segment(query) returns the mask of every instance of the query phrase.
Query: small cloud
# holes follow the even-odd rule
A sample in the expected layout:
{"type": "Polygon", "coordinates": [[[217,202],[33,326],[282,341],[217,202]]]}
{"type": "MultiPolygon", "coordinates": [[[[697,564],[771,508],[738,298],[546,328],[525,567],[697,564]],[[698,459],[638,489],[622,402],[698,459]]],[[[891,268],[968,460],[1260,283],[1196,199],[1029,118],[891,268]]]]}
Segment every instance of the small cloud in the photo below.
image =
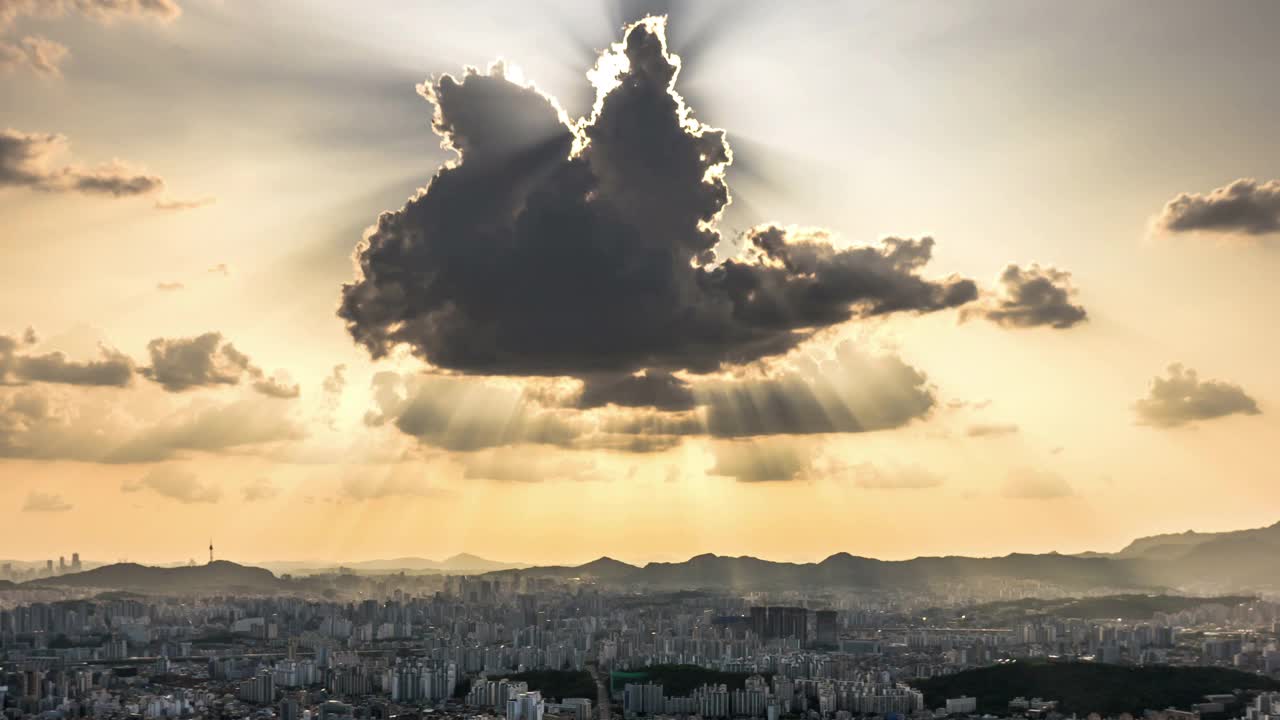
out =
{"type": "Polygon", "coordinates": [[[151,361],[150,366],[141,368],[139,373],[164,387],[168,392],[182,392],[195,388],[239,384],[243,378],[251,378],[253,389],[267,397],[290,399],[300,397],[300,386],[290,382],[286,374],[279,372],[269,377],[245,354],[239,351],[218,332],[211,332],[188,338],[155,338],[147,346],[151,361]]]}
{"type": "Polygon", "coordinates": [[[1044,500],[1069,497],[1075,494],[1070,484],[1060,475],[1051,471],[1038,470],[1031,468],[1023,468],[1011,471],[1002,489],[1002,494],[1005,498],[1044,500]]]}
{"type": "Polygon", "coordinates": [[[75,12],[91,20],[105,25],[120,20],[131,19],[170,22],[182,14],[181,4],[174,0],[0,0],[0,31],[10,27],[14,20],[21,16],[30,16],[50,18],[59,17],[75,12]]]}
{"type": "Polygon", "coordinates": [[[209,206],[217,203],[217,198],[210,196],[200,198],[187,200],[177,199],[162,199],[158,200],[154,203],[154,207],[159,210],[166,211],[179,211],[196,209],[209,206]]]}
{"type": "Polygon", "coordinates": [[[156,289],[163,292],[170,292],[182,290],[186,287],[182,282],[174,281],[170,282],[166,281],[156,283],[156,289]]]}
{"type": "Polygon", "coordinates": [[[1025,328],[1044,326],[1060,329],[1067,329],[1087,320],[1087,312],[1083,307],[1072,303],[1076,291],[1071,282],[1071,273],[1053,268],[1034,265],[1024,269],[1014,264],[1007,266],[998,279],[1000,289],[975,308],[962,310],[961,319],[978,316],[1005,327],[1025,328]]]}
{"type": "Polygon", "coordinates": [[[886,468],[867,463],[861,463],[846,468],[837,474],[841,477],[847,477],[858,487],[868,489],[891,490],[926,489],[941,486],[944,482],[942,477],[919,466],[890,467],[886,468]]]}
{"type": "Polygon", "coordinates": [[[1280,232],[1280,179],[1263,182],[1250,178],[1243,178],[1204,194],[1183,192],[1168,202],[1154,222],[1155,229],[1171,233],[1200,232],[1251,236],[1260,236],[1280,232]]]}
{"type": "Polygon", "coordinates": [[[29,133],[10,128],[0,130],[0,187],[20,187],[35,191],[53,193],[69,192],[120,197],[153,195],[163,190],[165,185],[163,178],[148,174],[117,160],[91,167],[79,164],[60,164],[58,157],[67,154],[69,143],[65,136],[54,133],[29,133]]]}
{"type": "Polygon", "coordinates": [[[749,441],[720,442],[714,445],[715,465],[706,473],[713,476],[730,477],[740,482],[751,483],[794,481],[805,478],[812,467],[813,455],[791,443],[761,440],[749,441]]]}
{"type": "Polygon", "coordinates": [[[968,401],[960,399],[954,399],[947,402],[947,408],[955,410],[971,409],[976,410],[984,409],[992,404],[992,399],[986,399],[979,401],[968,401]]]}
{"type": "Polygon", "coordinates": [[[1168,378],[1154,378],[1147,396],[1135,402],[1133,407],[1138,417],[1139,424],[1163,428],[1177,427],[1193,422],[1213,419],[1236,414],[1258,416],[1261,412],[1255,400],[1238,385],[1221,381],[1199,379],[1196,371],[1174,363],[1168,369],[1168,378]]]}
{"type": "Polygon", "coordinates": [[[169,467],[157,467],[136,481],[122,483],[121,490],[128,493],[150,490],[164,497],[186,504],[215,503],[221,499],[221,490],[214,484],[202,481],[193,473],[169,467]]]}
{"type": "Polygon", "coordinates": [[[269,397],[280,399],[294,399],[300,397],[300,385],[296,383],[290,383],[287,377],[279,373],[277,377],[258,379],[253,384],[253,388],[258,392],[269,397]]]}
{"type": "Polygon", "coordinates": [[[195,337],[185,338],[155,338],[147,345],[152,366],[141,369],[142,374],[161,385],[170,392],[180,392],[197,387],[238,384],[243,375],[250,372],[253,367],[248,356],[240,352],[229,342],[224,342],[221,333],[210,332],[195,337]]]}
{"type": "Polygon", "coordinates": [[[219,274],[225,276],[229,276],[231,273],[231,269],[229,265],[225,263],[220,263],[208,268],[207,272],[213,274],[219,274]]]}
{"type": "Polygon", "coordinates": [[[342,392],[346,384],[345,373],[347,366],[344,364],[339,364],[334,366],[330,374],[323,380],[322,387],[325,393],[336,395],[342,392]]]}
{"type": "Polygon", "coordinates": [[[465,479],[483,479],[498,482],[539,482],[551,480],[584,481],[599,480],[601,476],[594,462],[575,458],[571,456],[539,454],[527,448],[510,449],[504,448],[496,448],[465,455],[462,461],[465,479]]]}
{"type": "Polygon", "coordinates": [[[22,509],[25,512],[48,513],[59,513],[71,510],[74,507],[59,494],[33,491],[27,497],[22,509]]]}
{"type": "Polygon", "coordinates": [[[125,387],[131,383],[135,370],[133,360],[113,349],[100,346],[101,359],[82,362],[70,360],[63,352],[53,352],[40,355],[19,355],[16,350],[22,345],[31,345],[37,340],[34,331],[29,328],[20,340],[0,334],[0,384],[48,383],[69,385],[125,387]]]}
{"type": "Polygon", "coordinates": [[[426,497],[438,495],[440,490],[432,486],[423,478],[416,478],[392,475],[380,478],[362,478],[350,476],[342,481],[339,492],[340,496],[347,499],[360,501],[377,500],[389,498],[426,497]]]}
{"type": "Polygon", "coordinates": [[[22,337],[23,343],[26,345],[36,345],[39,341],[39,337],[34,328],[29,325],[25,330],[22,337]]]}
{"type": "Polygon", "coordinates": [[[243,499],[247,502],[253,502],[273,499],[279,495],[279,489],[266,478],[256,478],[245,485],[242,489],[242,493],[243,499]]]}
{"type": "Polygon", "coordinates": [[[61,78],[61,66],[70,53],[66,46],[42,36],[25,36],[18,43],[0,42],[0,71],[11,71],[19,69],[28,69],[40,75],[52,78],[61,78]]]}
{"type": "Polygon", "coordinates": [[[998,436],[1016,434],[1021,430],[1017,424],[1007,423],[977,423],[969,426],[966,430],[965,434],[970,437],[979,437],[998,436]]]}

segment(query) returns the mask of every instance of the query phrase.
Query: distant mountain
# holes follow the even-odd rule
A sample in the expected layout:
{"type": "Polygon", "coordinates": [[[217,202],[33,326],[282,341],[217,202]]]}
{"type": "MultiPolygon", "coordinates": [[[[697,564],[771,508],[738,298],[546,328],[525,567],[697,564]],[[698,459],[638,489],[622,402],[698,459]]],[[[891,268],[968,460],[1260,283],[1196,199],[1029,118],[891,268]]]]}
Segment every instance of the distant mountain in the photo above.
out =
{"type": "Polygon", "coordinates": [[[226,561],[217,561],[206,565],[174,567],[158,567],[127,563],[112,564],[86,571],[31,581],[23,585],[54,587],[96,588],[150,593],[225,592],[268,592],[280,589],[283,583],[267,569],[240,565],[226,561]]]}
{"type": "Polygon", "coordinates": [[[1118,554],[1016,554],[987,558],[959,557],[924,557],[901,561],[887,561],[839,553],[817,563],[775,562],[747,556],[733,557],[703,554],[682,562],[655,562],[639,567],[604,558],[579,566],[551,566],[502,571],[506,573],[560,577],[590,577],[602,582],[668,589],[730,588],[743,589],[830,588],[920,588],[934,582],[985,578],[1044,582],[1071,589],[1092,591],[1101,588],[1157,591],[1172,588],[1251,591],[1274,588],[1280,575],[1280,524],[1265,528],[1237,532],[1163,536],[1140,539],[1118,554]]]}
{"type": "Polygon", "coordinates": [[[528,566],[521,563],[510,563],[489,560],[472,554],[461,553],[450,557],[440,563],[440,569],[452,571],[488,571],[519,568],[528,566]]]}
{"type": "Polygon", "coordinates": [[[1183,556],[1195,549],[1216,544],[1220,547],[1239,547],[1238,542],[1257,543],[1272,547],[1280,547],[1280,522],[1267,527],[1235,531],[1208,533],[1198,533],[1191,530],[1178,534],[1163,534],[1136,539],[1114,556],[1128,558],[1166,558],[1183,556]]]}
{"type": "Polygon", "coordinates": [[[278,572],[301,573],[308,571],[334,571],[340,567],[360,572],[418,572],[481,573],[526,567],[527,565],[519,563],[511,563],[489,560],[472,554],[460,553],[441,561],[414,556],[385,559],[336,563],[319,561],[285,561],[262,563],[262,565],[278,572]]]}
{"type": "Polygon", "coordinates": [[[578,577],[610,582],[628,582],[642,568],[607,557],[602,557],[585,564],[576,566],[548,566],[508,569],[488,574],[503,575],[527,573],[542,577],[550,577],[571,578],[578,577]]]}

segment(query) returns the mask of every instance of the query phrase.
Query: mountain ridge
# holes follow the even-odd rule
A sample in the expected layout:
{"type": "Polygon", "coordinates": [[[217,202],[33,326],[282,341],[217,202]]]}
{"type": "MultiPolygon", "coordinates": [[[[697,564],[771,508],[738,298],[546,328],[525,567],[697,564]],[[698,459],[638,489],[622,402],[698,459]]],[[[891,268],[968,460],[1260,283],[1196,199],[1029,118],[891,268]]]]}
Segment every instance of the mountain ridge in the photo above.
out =
{"type": "MultiPolygon", "coordinates": [[[[1280,573],[1280,527],[1279,523],[1267,527],[1220,533],[1187,533],[1139,538],[1118,552],[1070,555],[1015,553],[995,557],[926,556],[903,560],[884,560],[837,552],[817,562],[779,562],[748,556],[723,556],[704,552],[681,562],[651,562],[636,566],[605,556],[580,565],[512,566],[480,572],[482,576],[502,577],[516,575],[590,579],[606,583],[668,589],[730,588],[745,590],[802,587],[866,589],[926,587],[930,583],[963,581],[977,577],[1050,583],[1069,589],[1118,589],[1161,592],[1170,588],[1212,588],[1216,590],[1258,590],[1275,586],[1280,573]]],[[[122,563],[31,581],[15,587],[39,586],[103,588],[152,592],[159,590],[242,589],[269,592],[290,587],[288,582],[264,568],[221,561],[199,566],[161,567],[122,563]]],[[[455,564],[472,564],[484,558],[462,554],[448,559],[455,564]]],[[[377,563],[403,563],[413,558],[397,558],[377,563]]],[[[342,566],[359,569],[359,562],[342,566]]]]}

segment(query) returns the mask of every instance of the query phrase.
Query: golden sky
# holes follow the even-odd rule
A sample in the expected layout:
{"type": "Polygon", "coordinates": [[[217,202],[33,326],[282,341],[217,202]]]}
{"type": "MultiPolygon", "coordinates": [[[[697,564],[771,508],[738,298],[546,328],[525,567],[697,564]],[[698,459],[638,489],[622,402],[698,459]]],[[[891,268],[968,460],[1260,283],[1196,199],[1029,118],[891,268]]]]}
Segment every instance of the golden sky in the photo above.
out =
{"type": "Polygon", "coordinates": [[[77,551],[90,560],[178,561],[200,556],[211,537],[227,560],[341,560],[464,553],[527,563],[675,560],[706,552],[812,562],[839,551],[875,557],[1117,549],[1140,534],[1264,526],[1280,518],[1275,462],[1280,251],[1280,103],[1270,91],[1280,58],[1269,32],[1280,18],[1272,4],[816,3],[801,7],[718,3],[379,3],[376,13],[318,0],[254,4],[217,0],[37,5],[0,0],[0,499],[0,559],[39,559],[77,551]]]}

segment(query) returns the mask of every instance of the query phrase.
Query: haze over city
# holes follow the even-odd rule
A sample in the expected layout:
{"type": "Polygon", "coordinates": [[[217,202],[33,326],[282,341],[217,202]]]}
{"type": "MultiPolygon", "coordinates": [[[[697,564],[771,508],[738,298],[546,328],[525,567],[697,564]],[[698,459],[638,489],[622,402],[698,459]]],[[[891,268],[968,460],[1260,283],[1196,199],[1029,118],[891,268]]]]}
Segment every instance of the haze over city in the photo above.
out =
{"type": "Polygon", "coordinates": [[[384,3],[363,12],[341,2],[52,1],[0,1],[0,384],[0,557],[33,563],[76,552],[93,561],[202,562],[211,537],[225,560],[336,562],[464,554],[528,565],[579,564],[604,555],[639,564],[711,553],[813,563],[841,551],[873,558],[1120,550],[1137,536],[1265,528],[1280,519],[1274,456],[1276,398],[1280,146],[1274,140],[1277,7],[1269,3],[577,3],[384,3]]]}

